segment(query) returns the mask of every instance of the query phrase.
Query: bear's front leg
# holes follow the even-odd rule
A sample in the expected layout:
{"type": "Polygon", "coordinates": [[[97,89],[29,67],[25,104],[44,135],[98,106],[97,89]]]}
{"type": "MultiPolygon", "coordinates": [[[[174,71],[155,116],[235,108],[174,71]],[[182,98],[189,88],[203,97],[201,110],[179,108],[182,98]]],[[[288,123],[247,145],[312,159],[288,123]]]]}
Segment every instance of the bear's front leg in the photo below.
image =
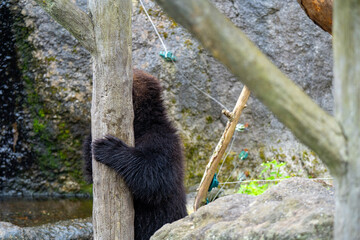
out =
{"type": "Polygon", "coordinates": [[[108,135],[104,138],[95,140],[92,145],[93,153],[96,161],[100,162],[112,168],[122,175],[122,173],[126,166],[126,164],[129,160],[129,152],[130,148],[121,140],[112,136],[108,135]]]}

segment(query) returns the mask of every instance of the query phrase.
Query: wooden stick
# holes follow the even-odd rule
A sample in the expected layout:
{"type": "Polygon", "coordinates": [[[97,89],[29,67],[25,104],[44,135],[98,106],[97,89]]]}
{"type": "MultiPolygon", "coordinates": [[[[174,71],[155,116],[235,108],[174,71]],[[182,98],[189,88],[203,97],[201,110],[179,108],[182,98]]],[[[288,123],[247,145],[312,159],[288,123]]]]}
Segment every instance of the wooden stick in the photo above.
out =
{"type": "Polygon", "coordinates": [[[229,119],[223,134],[219,141],[207,166],[206,167],[204,174],[199,186],[197,195],[194,204],[194,212],[199,208],[201,203],[205,198],[214,175],[220,161],[227,147],[230,142],[241,114],[250,95],[249,89],[245,86],[244,86],[232,113],[222,111],[229,119]]]}

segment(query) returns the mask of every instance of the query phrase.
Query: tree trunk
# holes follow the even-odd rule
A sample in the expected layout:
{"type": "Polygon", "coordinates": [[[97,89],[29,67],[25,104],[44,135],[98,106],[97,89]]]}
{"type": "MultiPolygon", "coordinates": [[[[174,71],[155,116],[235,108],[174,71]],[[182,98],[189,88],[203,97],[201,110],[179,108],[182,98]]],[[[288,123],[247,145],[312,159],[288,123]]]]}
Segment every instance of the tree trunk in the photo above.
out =
{"type": "Polygon", "coordinates": [[[359,146],[360,142],[360,17],[360,2],[357,0],[336,0],[334,10],[334,42],[333,46],[334,50],[334,87],[335,109],[336,117],[341,124],[346,140],[345,146],[347,151],[347,166],[346,171],[343,176],[336,177],[336,195],[335,228],[335,239],[359,239],[360,235],[360,150],[359,146]]]}
{"type": "MultiPolygon", "coordinates": [[[[93,88],[92,107],[91,111],[92,117],[92,133],[93,139],[101,138],[108,133],[121,139],[130,146],[134,145],[133,125],[132,86],[131,37],[131,10],[132,4],[131,0],[89,0],[89,9],[92,15],[94,26],[94,33],[96,45],[96,52],[93,56],[93,88]]],[[[93,158],[93,219],[94,239],[125,239],[130,240],[134,238],[134,214],[132,197],[123,180],[117,175],[115,171],[102,164],[98,163],[93,158]]]]}
{"type": "Polygon", "coordinates": [[[333,4],[333,0],[297,0],[305,12],[308,16],[316,25],[320,26],[323,30],[328,32],[328,33],[332,34],[332,26],[333,4]]]}
{"type": "MultiPolygon", "coordinates": [[[[65,0],[35,0],[43,9],[65,28],[92,54],[93,66],[93,92],[91,113],[92,117],[92,139],[102,138],[105,134],[110,134],[121,139],[130,146],[134,146],[133,121],[132,83],[131,42],[131,30],[132,0],[89,0],[89,8],[91,15],[85,14],[73,1],[65,0]]],[[[94,239],[115,239],[132,240],[134,236],[134,214],[132,196],[122,179],[111,169],[93,160],[93,219],[94,239]]]]}

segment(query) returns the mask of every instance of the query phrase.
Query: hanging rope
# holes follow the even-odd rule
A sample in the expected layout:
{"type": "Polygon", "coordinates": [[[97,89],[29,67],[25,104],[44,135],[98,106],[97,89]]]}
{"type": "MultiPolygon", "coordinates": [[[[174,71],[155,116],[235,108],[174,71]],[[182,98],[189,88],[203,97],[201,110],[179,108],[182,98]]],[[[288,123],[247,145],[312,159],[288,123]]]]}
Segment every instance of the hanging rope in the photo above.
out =
{"type": "Polygon", "coordinates": [[[143,0],[139,0],[141,5],[142,5],[143,9],[152,25],[156,33],[162,44],[165,51],[166,54],[168,52],[166,46],[159,33],[156,27],[147,11],[142,1],[143,0]]]}
{"type": "MultiPolygon", "coordinates": [[[[258,182],[271,182],[285,180],[283,179],[274,179],[270,180],[253,180],[241,181],[229,182],[219,183],[220,185],[233,184],[243,183],[258,182]]],[[[309,180],[333,180],[333,178],[309,178],[309,180]]]]}
{"type": "MultiPolygon", "coordinates": [[[[175,62],[176,59],[171,52],[168,51],[163,39],[162,38],[157,29],[151,18],[146,9],[142,1],[143,0],[139,0],[142,7],[147,17],[151,23],[153,28],[155,31],[159,39],[160,40],[165,52],[160,52],[161,57],[162,56],[168,61],[172,62],[177,70],[180,70],[175,62]]],[[[219,101],[210,95],[199,88],[194,84],[184,75],[183,75],[181,71],[178,71],[185,80],[192,86],[197,90],[203,94],[207,97],[215,102],[224,109],[225,109],[228,111],[229,111],[227,107],[219,101]]]]}
{"type": "Polygon", "coordinates": [[[223,166],[226,160],[226,159],[230,153],[232,149],[233,143],[236,137],[237,131],[235,131],[233,137],[232,136],[232,141],[230,145],[229,149],[226,154],[224,158],[223,157],[223,161],[218,171],[217,175],[219,176],[221,172],[223,166]]]}

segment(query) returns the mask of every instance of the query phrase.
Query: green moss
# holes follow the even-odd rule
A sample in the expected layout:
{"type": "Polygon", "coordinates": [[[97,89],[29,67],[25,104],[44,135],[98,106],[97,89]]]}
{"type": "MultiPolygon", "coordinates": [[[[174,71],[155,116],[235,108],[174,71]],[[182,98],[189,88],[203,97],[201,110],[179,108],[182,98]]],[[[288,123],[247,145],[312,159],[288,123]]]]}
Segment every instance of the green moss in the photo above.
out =
{"type": "Polygon", "coordinates": [[[285,153],[284,155],[282,148],[281,147],[278,149],[277,149],[273,147],[271,147],[271,152],[274,154],[273,159],[275,159],[277,161],[281,162],[285,161],[287,157],[285,153]]]}
{"type": "MultiPolygon", "coordinates": [[[[48,105],[48,101],[45,101],[42,91],[44,85],[42,79],[31,74],[32,70],[36,68],[37,76],[43,76],[47,70],[40,66],[56,61],[56,57],[52,56],[46,57],[41,65],[32,55],[35,50],[34,46],[27,40],[34,29],[26,28],[22,18],[18,18],[15,27],[15,39],[19,57],[19,67],[21,71],[26,95],[26,106],[31,117],[33,134],[30,134],[34,165],[32,168],[41,169],[41,175],[48,181],[54,181],[61,176],[58,174],[66,175],[80,184],[87,191],[88,185],[82,180],[81,167],[81,158],[79,151],[81,148],[82,136],[74,136],[71,131],[70,124],[63,122],[57,123],[53,116],[59,114],[57,111],[64,105],[60,102],[56,102],[52,105],[48,105]]],[[[54,95],[63,90],[53,86],[46,90],[49,95],[54,95]]],[[[56,191],[59,189],[47,188],[48,191],[56,191]]],[[[72,49],[76,51],[76,46],[72,49]]]]}
{"type": "Polygon", "coordinates": [[[158,17],[162,15],[162,12],[159,10],[155,10],[150,8],[149,10],[148,8],[148,14],[151,16],[158,17]]]}
{"type": "Polygon", "coordinates": [[[213,123],[213,118],[211,116],[207,116],[206,119],[206,123],[209,124],[213,123]]]}
{"type": "Polygon", "coordinates": [[[33,124],[33,129],[35,133],[41,133],[43,130],[44,132],[45,126],[42,122],[41,124],[39,119],[34,119],[33,124]]]}
{"type": "MultiPolygon", "coordinates": [[[[213,150],[213,148],[210,144],[206,144],[198,142],[192,142],[188,137],[182,136],[182,141],[184,145],[184,151],[186,164],[185,175],[185,182],[186,188],[200,183],[202,177],[209,157],[213,150]],[[203,153],[206,152],[206,154],[203,153]]],[[[197,138],[202,137],[198,135],[197,138]]]]}
{"type": "Polygon", "coordinates": [[[93,185],[91,184],[82,183],[81,185],[80,183],[80,193],[85,193],[91,195],[92,195],[93,191],[93,185]]]}
{"type": "Polygon", "coordinates": [[[266,158],[265,153],[265,148],[264,147],[260,147],[259,150],[259,156],[262,161],[265,162],[266,158]]]}
{"type": "Polygon", "coordinates": [[[168,38],[168,33],[167,32],[163,32],[162,34],[165,40],[166,39],[168,38]]]}
{"type": "Polygon", "coordinates": [[[56,61],[56,57],[54,56],[48,56],[50,57],[45,57],[45,59],[46,63],[50,64],[52,62],[56,61]]]}
{"type": "Polygon", "coordinates": [[[190,39],[188,39],[184,41],[185,46],[189,47],[193,45],[193,44],[190,39]]]}
{"type": "Polygon", "coordinates": [[[197,48],[198,48],[199,54],[203,53],[204,49],[200,44],[197,48]]]}
{"type": "Polygon", "coordinates": [[[191,109],[187,108],[182,108],[181,111],[182,114],[190,114],[191,113],[191,109]]]}
{"type": "Polygon", "coordinates": [[[46,117],[45,116],[44,109],[40,109],[38,113],[38,115],[42,118],[46,117]]]}
{"type": "Polygon", "coordinates": [[[310,161],[309,156],[307,151],[303,151],[302,154],[302,160],[305,161],[309,161],[309,159],[310,161]]]}
{"type": "Polygon", "coordinates": [[[77,54],[78,52],[78,46],[81,44],[79,43],[78,43],[74,45],[71,52],[74,54],[77,54]]]}
{"type": "Polygon", "coordinates": [[[175,21],[174,19],[169,17],[169,19],[171,22],[170,28],[173,29],[177,27],[178,27],[178,25],[175,21]]]}

